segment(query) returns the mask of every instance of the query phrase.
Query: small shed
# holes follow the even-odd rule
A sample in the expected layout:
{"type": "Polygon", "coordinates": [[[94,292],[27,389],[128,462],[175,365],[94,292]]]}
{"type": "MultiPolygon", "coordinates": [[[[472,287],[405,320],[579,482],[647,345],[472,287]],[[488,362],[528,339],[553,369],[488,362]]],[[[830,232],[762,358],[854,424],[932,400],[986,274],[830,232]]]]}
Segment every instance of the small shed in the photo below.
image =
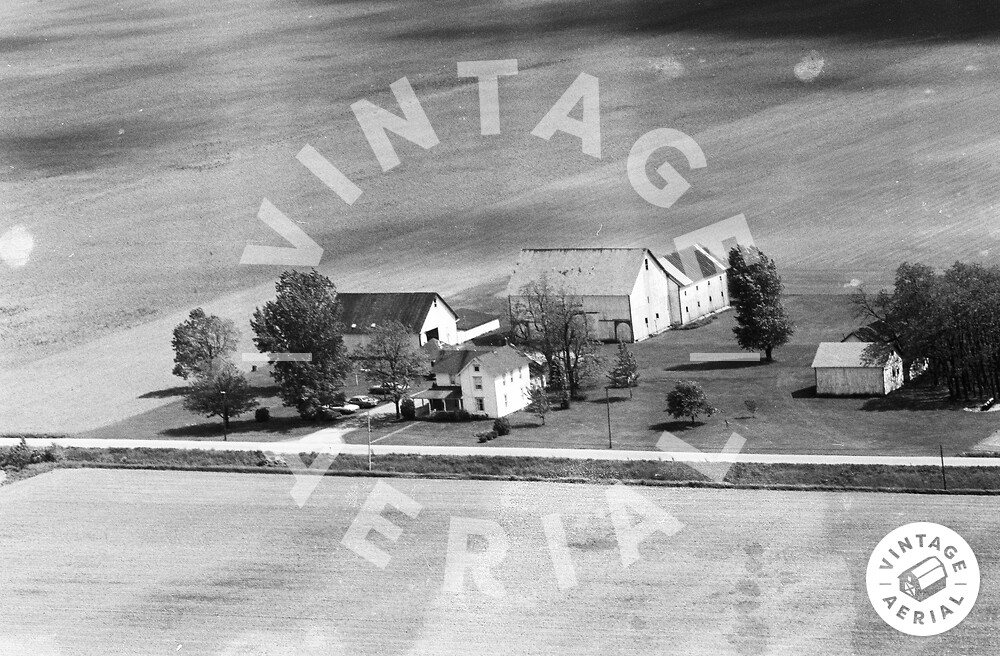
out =
{"type": "Polygon", "coordinates": [[[820,344],[811,366],[815,374],[817,395],[848,396],[883,396],[903,385],[902,360],[898,354],[888,349],[873,362],[865,357],[865,351],[873,342],[855,342],[825,342],[820,344]]]}
{"type": "Polygon", "coordinates": [[[922,602],[946,587],[947,581],[947,573],[943,563],[935,555],[925,559],[898,575],[900,591],[914,599],[922,602]]]}

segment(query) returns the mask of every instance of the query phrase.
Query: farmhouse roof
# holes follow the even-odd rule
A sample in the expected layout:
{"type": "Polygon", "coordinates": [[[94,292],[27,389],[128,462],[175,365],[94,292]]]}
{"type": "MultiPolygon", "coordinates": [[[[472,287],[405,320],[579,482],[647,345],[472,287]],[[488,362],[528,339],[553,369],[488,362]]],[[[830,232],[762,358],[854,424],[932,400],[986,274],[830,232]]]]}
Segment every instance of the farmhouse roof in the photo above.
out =
{"type": "Polygon", "coordinates": [[[491,372],[498,373],[503,373],[517,369],[527,365],[530,361],[526,356],[510,346],[505,346],[497,349],[477,350],[472,349],[455,351],[442,351],[432,367],[432,373],[457,375],[475,361],[479,362],[482,367],[491,372]]]}
{"type": "Polygon", "coordinates": [[[644,248],[566,248],[562,249],[523,249],[507,288],[507,296],[521,296],[521,289],[532,282],[540,282],[544,277],[557,289],[564,287],[568,293],[584,296],[627,296],[632,292],[644,260],[647,256],[656,266],[660,263],[644,248]]]}
{"type": "Polygon", "coordinates": [[[341,305],[341,319],[345,334],[363,334],[374,325],[382,325],[390,321],[398,321],[414,333],[419,332],[434,302],[438,301],[454,315],[454,311],[436,292],[415,292],[411,293],[338,293],[337,297],[341,305]]]}
{"type": "Polygon", "coordinates": [[[882,363],[867,363],[862,359],[866,349],[873,342],[824,342],[819,344],[818,350],[812,363],[812,368],[867,368],[871,367],[880,368],[884,365],[884,358],[882,363]]]}
{"type": "Polygon", "coordinates": [[[869,324],[860,327],[847,334],[842,341],[855,340],[853,341],[872,342],[879,341],[879,335],[885,328],[884,322],[878,320],[869,324]]]}
{"type": "Polygon", "coordinates": [[[674,276],[677,281],[685,286],[723,273],[728,267],[715,257],[706,249],[698,244],[691,246],[661,257],[665,268],[672,273],[670,267],[681,273],[683,277],[674,276]]]}

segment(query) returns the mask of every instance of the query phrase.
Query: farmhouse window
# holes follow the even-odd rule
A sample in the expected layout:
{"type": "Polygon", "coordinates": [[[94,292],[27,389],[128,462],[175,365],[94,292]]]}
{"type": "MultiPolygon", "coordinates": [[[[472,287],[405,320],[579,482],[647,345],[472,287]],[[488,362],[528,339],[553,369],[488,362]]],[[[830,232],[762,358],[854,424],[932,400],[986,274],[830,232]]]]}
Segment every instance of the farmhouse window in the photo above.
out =
{"type": "Polygon", "coordinates": [[[484,400],[483,398],[475,398],[475,402],[476,410],[479,411],[485,411],[485,407],[484,400]]]}
{"type": "Polygon", "coordinates": [[[477,364],[475,364],[474,367],[474,372],[479,372],[480,370],[480,366],[477,364]]]}
{"type": "Polygon", "coordinates": [[[482,377],[473,377],[474,389],[478,390],[482,390],[483,388],[482,381],[482,377]]]}

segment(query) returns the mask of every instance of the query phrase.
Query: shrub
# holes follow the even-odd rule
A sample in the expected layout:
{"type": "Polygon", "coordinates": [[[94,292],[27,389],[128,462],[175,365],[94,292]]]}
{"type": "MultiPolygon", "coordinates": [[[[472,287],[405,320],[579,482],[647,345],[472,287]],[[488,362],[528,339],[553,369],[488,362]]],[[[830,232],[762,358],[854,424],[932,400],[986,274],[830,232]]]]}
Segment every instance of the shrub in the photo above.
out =
{"type": "Polygon", "coordinates": [[[481,444],[491,440],[495,439],[497,437],[497,433],[491,430],[491,431],[480,432],[475,434],[481,444]]]}
{"type": "Polygon", "coordinates": [[[571,400],[575,402],[579,402],[586,401],[588,397],[587,393],[582,390],[577,389],[572,392],[571,396],[571,400]]]}
{"type": "Polygon", "coordinates": [[[0,467],[21,470],[29,465],[44,462],[59,462],[64,456],[62,448],[53,445],[42,449],[29,448],[23,436],[18,444],[0,451],[0,467]]]}
{"type": "Polygon", "coordinates": [[[489,415],[483,411],[475,411],[470,413],[471,420],[476,421],[480,421],[489,419],[489,415]]]}
{"type": "Polygon", "coordinates": [[[457,411],[456,416],[456,420],[462,422],[466,422],[471,421],[472,418],[470,412],[463,408],[457,411]]]}
{"type": "Polygon", "coordinates": [[[270,413],[269,409],[265,407],[260,407],[255,412],[255,421],[259,423],[263,423],[270,420],[270,413]]]}
{"type": "Polygon", "coordinates": [[[416,409],[414,401],[411,398],[407,397],[400,401],[400,411],[401,415],[404,420],[413,420],[416,415],[416,409]]]}
{"type": "Polygon", "coordinates": [[[511,431],[510,421],[505,417],[494,419],[493,430],[498,436],[508,435],[511,431]]]}

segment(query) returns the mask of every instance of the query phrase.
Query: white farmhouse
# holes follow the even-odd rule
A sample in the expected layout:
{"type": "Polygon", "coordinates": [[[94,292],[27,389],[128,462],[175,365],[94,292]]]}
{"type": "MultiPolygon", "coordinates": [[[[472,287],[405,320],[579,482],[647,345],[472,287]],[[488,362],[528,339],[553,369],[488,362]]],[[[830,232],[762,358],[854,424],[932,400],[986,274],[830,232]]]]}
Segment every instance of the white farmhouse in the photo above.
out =
{"type": "Polygon", "coordinates": [[[528,405],[528,392],[532,384],[529,366],[531,362],[526,356],[509,345],[488,351],[468,350],[441,351],[431,368],[436,380],[432,388],[413,394],[412,399],[428,401],[431,411],[456,410],[463,409],[473,412],[484,412],[491,417],[502,417],[522,409],[528,405]]]}
{"type": "MultiPolygon", "coordinates": [[[[568,294],[579,298],[597,339],[607,341],[629,342],[640,341],[668,329],[671,324],[670,298],[676,296],[677,284],[670,277],[659,260],[646,248],[568,248],[564,249],[523,249],[507,288],[512,325],[518,325],[516,308],[527,300],[522,296],[524,288],[532,282],[541,283],[544,279],[555,291],[564,290],[568,294]]],[[[529,329],[521,323],[521,330],[529,329]]]]}
{"type": "Polygon", "coordinates": [[[661,264],[676,283],[676,297],[671,297],[671,323],[685,324],[729,307],[727,266],[698,243],[679,251],[658,257],[661,264]]]}
{"type": "Polygon", "coordinates": [[[878,396],[885,395],[903,385],[902,360],[896,352],[890,351],[875,362],[869,362],[863,357],[865,350],[872,342],[825,342],[820,344],[812,364],[815,375],[817,395],[852,396],[878,396]]]}
{"type": "Polygon", "coordinates": [[[344,328],[344,343],[350,350],[367,342],[367,334],[371,328],[393,321],[401,322],[410,332],[414,345],[421,346],[434,338],[449,345],[459,343],[456,314],[438,293],[430,292],[410,293],[337,293],[341,308],[341,322],[344,328]]]}

